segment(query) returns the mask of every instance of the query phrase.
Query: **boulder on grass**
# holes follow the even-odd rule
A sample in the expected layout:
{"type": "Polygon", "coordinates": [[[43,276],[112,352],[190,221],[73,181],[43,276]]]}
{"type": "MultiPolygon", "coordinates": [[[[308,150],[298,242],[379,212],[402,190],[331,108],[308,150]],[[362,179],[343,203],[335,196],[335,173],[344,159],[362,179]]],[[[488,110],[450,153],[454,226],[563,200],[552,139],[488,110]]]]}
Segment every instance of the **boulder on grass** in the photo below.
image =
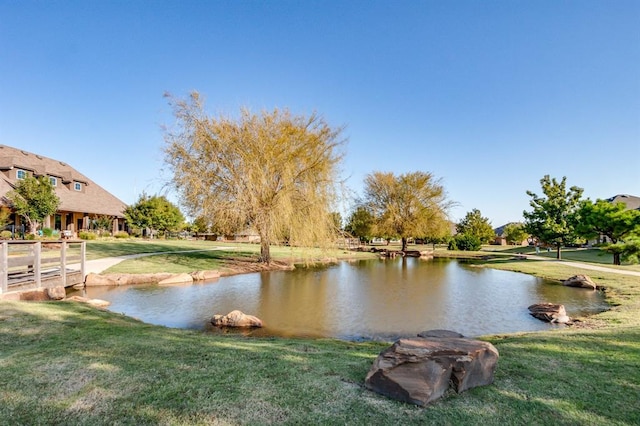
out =
{"type": "Polygon", "coordinates": [[[399,339],[390,347],[380,353],[366,376],[365,385],[368,389],[397,400],[423,406],[443,396],[450,387],[459,393],[474,387],[491,384],[493,380],[495,367],[499,356],[498,352],[491,343],[456,337],[434,337],[424,338],[399,339]]]}
{"type": "Polygon", "coordinates": [[[534,304],[528,307],[531,315],[538,319],[549,322],[554,323],[558,323],[563,324],[568,323],[572,320],[567,316],[564,305],[560,304],[544,303],[534,304]]]}
{"type": "Polygon", "coordinates": [[[65,298],[66,296],[65,286],[57,286],[55,287],[50,287],[46,289],[47,296],[52,300],[61,300],[65,298]]]}
{"type": "Polygon", "coordinates": [[[562,282],[564,286],[572,287],[585,288],[593,290],[597,290],[597,285],[593,282],[589,276],[581,274],[570,277],[562,282]]]}
{"type": "Polygon", "coordinates": [[[245,314],[239,310],[235,310],[226,315],[214,315],[211,320],[211,322],[214,326],[225,327],[262,327],[263,325],[262,321],[258,318],[254,316],[245,314]]]}

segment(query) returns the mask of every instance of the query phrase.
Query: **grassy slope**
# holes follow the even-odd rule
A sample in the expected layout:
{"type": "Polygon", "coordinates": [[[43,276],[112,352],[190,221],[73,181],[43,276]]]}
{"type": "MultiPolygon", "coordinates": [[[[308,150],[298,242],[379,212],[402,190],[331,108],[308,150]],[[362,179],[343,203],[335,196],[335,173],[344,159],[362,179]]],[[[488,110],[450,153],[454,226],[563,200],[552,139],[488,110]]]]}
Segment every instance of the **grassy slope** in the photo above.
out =
{"type": "MultiPolygon", "coordinates": [[[[450,396],[425,409],[392,401],[363,389],[363,380],[374,358],[387,344],[293,339],[247,339],[235,336],[216,337],[198,332],[171,329],[143,324],[127,317],[74,304],[0,302],[0,424],[320,424],[640,424],[640,372],[640,278],[585,271],[606,288],[614,305],[611,311],[593,317],[580,328],[568,328],[547,332],[485,337],[497,346],[501,356],[493,385],[450,396]]],[[[581,271],[558,263],[498,259],[488,261],[491,267],[521,271],[560,280],[581,271]]]]}
{"type": "Polygon", "coordinates": [[[385,345],[378,343],[354,343],[326,340],[276,339],[245,339],[241,337],[215,337],[201,333],[146,325],[129,318],[76,304],[0,302],[0,369],[0,423],[19,424],[377,424],[638,424],[640,417],[637,406],[640,378],[640,333],[637,327],[622,327],[610,331],[594,330],[563,331],[490,338],[501,354],[494,385],[475,389],[440,401],[426,409],[395,402],[363,389],[363,379],[375,356],[385,345]]]}

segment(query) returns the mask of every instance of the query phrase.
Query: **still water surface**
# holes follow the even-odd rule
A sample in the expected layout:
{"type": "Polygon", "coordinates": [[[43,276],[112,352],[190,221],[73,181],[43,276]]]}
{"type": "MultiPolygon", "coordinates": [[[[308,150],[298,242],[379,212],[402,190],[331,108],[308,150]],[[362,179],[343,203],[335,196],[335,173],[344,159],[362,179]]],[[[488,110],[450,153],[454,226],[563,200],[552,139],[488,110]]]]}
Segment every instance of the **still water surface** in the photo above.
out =
{"type": "Polygon", "coordinates": [[[526,308],[533,303],[551,302],[564,304],[570,317],[599,312],[607,308],[599,292],[560,286],[525,274],[475,267],[460,261],[439,259],[429,260],[410,258],[402,259],[347,262],[320,268],[300,268],[294,271],[257,273],[225,277],[212,282],[185,286],[149,286],[91,287],[85,292],[88,297],[111,301],[110,310],[140,319],[144,322],[178,328],[206,329],[212,332],[223,332],[208,324],[213,314],[225,314],[236,309],[261,318],[266,327],[251,331],[251,335],[332,337],[351,340],[391,340],[405,336],[415,336],[419,331],[442,328],[454,330],[471,337],[485,334],[541,330],[557,327],[532,318],[526,308]]]}

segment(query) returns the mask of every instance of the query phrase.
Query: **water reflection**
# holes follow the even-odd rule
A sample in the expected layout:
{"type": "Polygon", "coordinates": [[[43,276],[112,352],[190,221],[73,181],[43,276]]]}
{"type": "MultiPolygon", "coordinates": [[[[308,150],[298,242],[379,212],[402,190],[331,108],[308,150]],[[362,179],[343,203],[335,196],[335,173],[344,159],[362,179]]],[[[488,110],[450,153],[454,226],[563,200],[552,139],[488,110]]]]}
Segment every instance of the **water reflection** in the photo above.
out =
{"type": "Polygon", "coordinates": [[[523,274],[469,266],[454,260],[426,260],[410,258],[404,259],[346,262],[326,267],[241,275],[223,278],[213,282],[182,287],[132,286],[105,288],[96,287],[87,289],[87,296],[112,301],[111,310],[135,317],[147,322],[171,327],[219,330],[207,325],[212,315],[238,309],[261,318],[266,328],[250,331],[255,335],[334,337],[346,339],[378,339],[391,340],[401,336],[410,336],[427,329],[444,328],[458,331],[468,336],[496,333],[540,330],[553,327],[529,316],[526,308],[533,303],[547,302],[564,304],[570,317],[602,311],[605,307],[601,294],[587,290],[563,287],[523,274]]]}

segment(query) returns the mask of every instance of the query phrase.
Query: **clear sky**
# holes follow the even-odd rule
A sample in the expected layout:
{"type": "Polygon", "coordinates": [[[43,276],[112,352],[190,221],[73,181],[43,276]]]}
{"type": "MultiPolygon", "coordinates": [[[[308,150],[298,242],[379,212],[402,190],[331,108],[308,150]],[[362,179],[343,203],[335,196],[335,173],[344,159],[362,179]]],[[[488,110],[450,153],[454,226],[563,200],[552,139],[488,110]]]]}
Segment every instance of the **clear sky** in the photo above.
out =
{"type": "Polygon", "coordinates": [[[374,171],[428,171],[441,178],[450,198],[459,204],[450,212],[456,221],[476,207],[496,226],[522,219],[522,211],[529,209],[527,189],[541,194],[539,180],[546,174],[584,188],[587,198],[605,198],[622,193],[640,196],[640,0],[430,1],[276,1],[95,1],[26,1],[0,0],[0,142],[67,162],[125,202],[134,203],[142,191],[160,194],[170,174],[162,162],[163,126],[174,123],[164,93],[184,98],[194,89],[205,97],[210,114],[234,114],[244,105],[255,111],[285,107],[297,114],[319,113],[333,126],[345,126],[344,137],[348,139],[343,170],[348,186],[358,194],[365,175],[374,171]]]}

